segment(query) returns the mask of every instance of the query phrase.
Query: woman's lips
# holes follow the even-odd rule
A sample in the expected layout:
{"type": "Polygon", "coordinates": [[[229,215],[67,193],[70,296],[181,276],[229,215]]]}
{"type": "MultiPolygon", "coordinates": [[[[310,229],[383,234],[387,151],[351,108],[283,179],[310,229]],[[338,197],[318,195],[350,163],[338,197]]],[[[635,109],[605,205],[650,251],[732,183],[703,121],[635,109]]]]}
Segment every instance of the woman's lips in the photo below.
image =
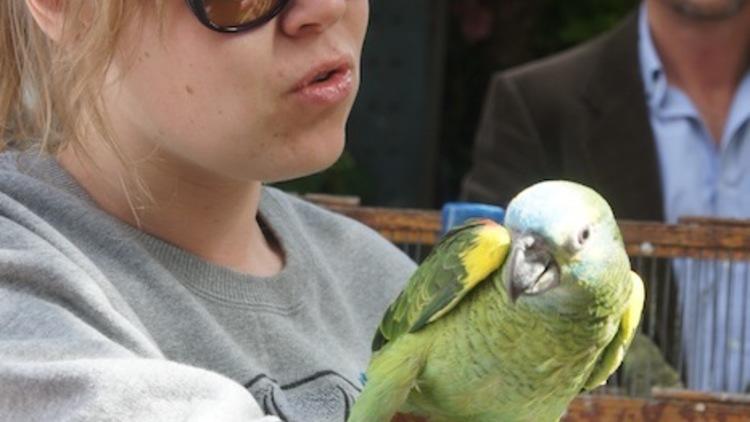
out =
{"type": "Polygon", "coordinates": [[[353,90],[354,83],[352,66],[345,62],[338,63],[319,66],[308,74],[296,88],[292,93],[304,102],[316,105],[330,105],[338,103],[348,97],[353,90]]]}

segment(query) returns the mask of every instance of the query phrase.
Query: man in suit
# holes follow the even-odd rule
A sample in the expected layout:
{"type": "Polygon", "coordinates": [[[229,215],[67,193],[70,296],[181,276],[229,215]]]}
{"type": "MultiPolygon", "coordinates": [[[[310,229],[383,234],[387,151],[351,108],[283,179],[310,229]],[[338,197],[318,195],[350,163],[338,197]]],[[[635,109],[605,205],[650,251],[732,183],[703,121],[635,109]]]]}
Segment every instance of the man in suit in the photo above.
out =
{"type": "MultiPolygon", "coordinates": [[[[475,144],[474,163],[463,184],[463,199],[504,205],[525,186],[543,179],[562,178],[588,184],[609,200],[617,218],[675,222],[683,215],[706,215],[741,218],[750,217],[750,0],[645,0],[638,11],[625,19],[617,28],[592,41],[561,54],[496,75],[487,96],[475,144]]],[[[736,371],[735,364],[727,364],[720,375],[712,375],[720,353],[707,349],[692,357],[687,369],[689,386],[702,389],[743,390],[750,379],[750,345],[745,345],[726,354],[735,363],[743,360],[745,369],[736,371]]],[[[718,347],[728,347],[738,338],[749,338],[744,327],[750,323],[743,318],[739,327],[728,327],[726,337],[715,337],[720,330],[695,326],[704,344],[721,343],[718,347]]],[[[682,309],[689,322],[715,309],[682,309]]],[[[684,298],[700,294],[684,288],[679,291],[684,298]]],[[[728,297],[723,287],[716,287],[715,297],[728,297]]],[[[726,312],[726,321],[741,320],[726,312]]],[[[725,308],[738,308],[744,305],[727,303],[725,308]]]]}
{"type": "MultiPolygon", "coordinates": [[[[739,98],[741,81],[747,81],[750,52],[750,8],[746,0],[646,0],[643,9],[629,16],[619,27],[593,41],[558,55],[495,75],[487,97],[475,145],[474,165],[464,182],[462,196],[466,199],[505,205],[522,188],[536,181],[548,178],[567,178],[585,183],[599,190],[611,202],[618,218],[654,220],[667,219],[660,153],[651,119],[653,114],[644,83],[640,48],[639,23],[646,14],[650,34],[663,64],[659,77],[668,81],[668,85],[687,95],[699,112],[699,119],[716,142],[730,115],[729,108],[735,98],[737,113],[747,112],[747,99],[739,98]]],[[[737,127],[732,133],[723,133],[723,138],[739,138],[743,135],[737,127]]],[[[700,214],[716,214],[710,208],[700,214]]]]}

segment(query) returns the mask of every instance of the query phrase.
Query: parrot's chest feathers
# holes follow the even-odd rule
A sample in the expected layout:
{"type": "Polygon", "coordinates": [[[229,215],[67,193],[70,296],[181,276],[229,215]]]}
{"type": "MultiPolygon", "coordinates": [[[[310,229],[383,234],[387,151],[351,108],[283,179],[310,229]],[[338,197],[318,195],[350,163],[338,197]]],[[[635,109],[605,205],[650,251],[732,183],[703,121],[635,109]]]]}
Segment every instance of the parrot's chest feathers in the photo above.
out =
{"type": "Polygon", "coordinates": [[[563,404],[580,391],[602,350],[615,334],[617,327],[616,317],[583,318],[577,315],[571,317],[533,312],[520,306],[507,306],[489,302],[482,306],[463,307],[458,312],[451,327],[442,331],[442,335],[436,340],[441,346],[433,348],[419,383],[432,402],[460,405],[469,402],[477,409],[492,411],[509,403],[526,403],[531,407],[537,405],[544,407],[559,400],[563,404]]]}
{"type": "MultiPolygon", "coordinates": [[[[515,315],[508,315],[513,324],[488,324],[488,329],[479,329],[488,340],[489,347],[483,353],[498,359],[500,367],[507,367],[508,371],[517,370],[521,372],[531,371],[543,378],[566,374],[572,376],[581,372],[587,365],[591,365],[603,348],[611,341],[617,330],[619,318],[612,316],[584,318],[577,316],[535,314],[531,316],[522,311],[515,315]],[[505,335],[493,335],[492,332],[501,332],[505,335]]],[[[481,348],[474,351],[480,353],[481,348]]]]}

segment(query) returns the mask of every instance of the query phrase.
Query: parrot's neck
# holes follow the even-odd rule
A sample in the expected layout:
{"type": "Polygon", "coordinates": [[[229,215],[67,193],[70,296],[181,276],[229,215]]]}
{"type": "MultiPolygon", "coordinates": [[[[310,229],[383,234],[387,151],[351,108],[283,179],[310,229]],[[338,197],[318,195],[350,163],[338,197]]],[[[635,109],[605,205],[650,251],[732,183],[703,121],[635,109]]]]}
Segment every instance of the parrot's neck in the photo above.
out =
{"type": "Polygon", "coordinates": [[[620,309],[624,307],[630,294],[629,271],[622,271],[611,275],[612,279],[602,282],[587,282],[583,281],[566,283],[537,295],[523,295],[513,304],[507,293],[505,275],[493,278],[494,287],[503,300],[510,308],[520,312],[532,312],[561,317],[573,321],[607,316],[611,315],[613,309],[620,309]]]}

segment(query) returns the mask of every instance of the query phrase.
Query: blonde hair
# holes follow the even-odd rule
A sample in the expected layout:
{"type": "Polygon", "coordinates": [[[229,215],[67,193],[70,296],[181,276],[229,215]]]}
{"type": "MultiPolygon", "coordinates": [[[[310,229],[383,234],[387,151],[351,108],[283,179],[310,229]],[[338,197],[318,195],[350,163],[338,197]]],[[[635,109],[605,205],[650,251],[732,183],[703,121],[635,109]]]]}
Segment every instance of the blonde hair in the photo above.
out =
{"type": "MultiPolygon", "coordinates": [[[[96,136],[115,150],[119,150],[111,132],[102,106],[101,95],[107,71],[116,50],[120,34],[133,15],[143,10],[144,1],[122,0],[63,0],[65,21],[62,31],[62,40],[52,42],[33,20],[24,0],[1,0],[0,5],[0,114],[0,151],[11,144],[16,148],[38,143],[43,151],[53,153],[70,144],[80,147],[85,153],[84,137],[96,136]]],[[[162,1],[153,0],[154,6],[162,1]]]]}

